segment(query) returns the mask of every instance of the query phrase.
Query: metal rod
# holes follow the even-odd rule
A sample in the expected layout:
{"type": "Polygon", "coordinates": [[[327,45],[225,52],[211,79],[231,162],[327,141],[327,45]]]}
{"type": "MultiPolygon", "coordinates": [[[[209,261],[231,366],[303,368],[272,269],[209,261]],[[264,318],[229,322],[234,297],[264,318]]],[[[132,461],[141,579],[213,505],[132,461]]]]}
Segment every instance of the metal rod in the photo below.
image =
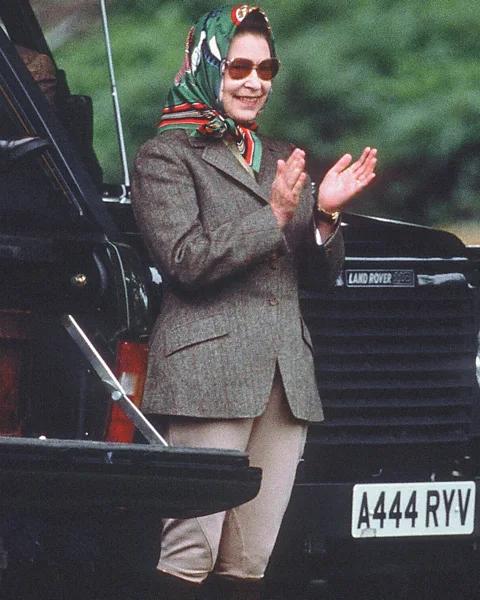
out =
{"type": "Polygon", "coordinates": [[[106,44],[107,53],[112,95],[119,147],[121,157],[123,172],[123,176],[125,188],[125,196],[130,185],[130,181],[128,169],[128,164],[126,152],[123,128],[122,124],[120,107],[115,77],[109,31],[105,0],[100,0],[104,32],[106,44]]]}
{"type": "MultiPolygon", "coordinates": [[[[127,395],[115,387],[111,393],[112,401],[116,402],[129,419],[147,440],[151,444],[159,444],[167,448],[168,444],[161,434],[156,430],[150,422],[130,399],[127,395]]],[[[102,380],[105,385],[111,389],[113,389],[109,381],[102,380]]]]}
{"type": "Polygon", "coordinates": [[[64,315],[62,318],[62,324],[83,353],[104,384],[110,391],[112,400],[118,403],[127,416],[139,431],[142,433],[149,443],[161,445],[167,447],[168,443],[166,441],[139,409],[128,397],[124,389],[116,377],[96,349],[85,333],[76,321],[71,315],[64,315]]]}

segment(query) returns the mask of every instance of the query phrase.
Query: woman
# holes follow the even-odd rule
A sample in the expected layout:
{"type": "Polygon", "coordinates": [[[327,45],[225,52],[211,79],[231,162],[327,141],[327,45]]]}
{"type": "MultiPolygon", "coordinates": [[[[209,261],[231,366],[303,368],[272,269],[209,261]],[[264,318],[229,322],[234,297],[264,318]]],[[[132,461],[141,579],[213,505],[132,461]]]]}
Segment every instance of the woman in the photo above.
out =
{"type": "Polygon", "coordinates": [[[163,277],[165,294],[162,310],[152,334],[143,409],[148,415],[162,415],[167,438],[174,445],[239,449],[249,453],[251,464],[263,468],[262,489],[253,501],[224,513],[184,521],[166,519],[158,568],[166,598],[194,598],[201,583],[214,570],[223,598],[259,598],[262,579],[290,496],[298,460],[302,454],[308,420],[322,420],[321,405],[315,381],[311,340],[300,314],[298,298],[298,271],[307,256],[316,261],[319,281],[332,286],[342,265],[343,247],[338,214],[351,198],[372,180],[376,151],[367,148],[355,164],[347,154],[327,173],[314,202],[305,170],[305,154],[301,149],[257,135],[256,120],[272,91],[272,81],[279,67],[268,19],[260,7],[241,6],[213,10],[199,20],[188,36],[186,58],[167,99],[156,138],[146,143],[138,154],[133,181],[133,202],[138,224],[163,277]]]}

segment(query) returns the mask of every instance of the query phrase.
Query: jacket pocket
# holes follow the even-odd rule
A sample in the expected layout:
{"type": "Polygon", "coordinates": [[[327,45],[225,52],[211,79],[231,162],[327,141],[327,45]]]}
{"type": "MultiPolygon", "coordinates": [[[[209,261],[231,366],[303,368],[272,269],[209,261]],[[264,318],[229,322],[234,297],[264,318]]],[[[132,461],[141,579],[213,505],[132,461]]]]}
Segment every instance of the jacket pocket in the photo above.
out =
{"type": "Polygon", "coordinates": [[[189,323],[183,326],[168,330],[165,334],[165,356],[167,357],[185,348],[222,337],[229,335],[229,330],[225,322],[214,317],[210,317],[189,323]]]}

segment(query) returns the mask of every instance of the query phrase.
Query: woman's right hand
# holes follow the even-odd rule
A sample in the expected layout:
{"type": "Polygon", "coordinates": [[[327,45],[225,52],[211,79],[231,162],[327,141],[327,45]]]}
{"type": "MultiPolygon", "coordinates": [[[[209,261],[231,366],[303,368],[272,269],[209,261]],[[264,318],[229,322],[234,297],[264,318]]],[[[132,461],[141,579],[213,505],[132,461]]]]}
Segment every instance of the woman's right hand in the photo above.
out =
{"type": "Polygon", "coordinates": [[[306,179],[305,168],[305,152],[297,147],[287,160],[278,160],[276,175],[272,187],[270,203],[275,217],[280,227],[283,228],[294,216],[298,206],[300,194],[306,179]]]}

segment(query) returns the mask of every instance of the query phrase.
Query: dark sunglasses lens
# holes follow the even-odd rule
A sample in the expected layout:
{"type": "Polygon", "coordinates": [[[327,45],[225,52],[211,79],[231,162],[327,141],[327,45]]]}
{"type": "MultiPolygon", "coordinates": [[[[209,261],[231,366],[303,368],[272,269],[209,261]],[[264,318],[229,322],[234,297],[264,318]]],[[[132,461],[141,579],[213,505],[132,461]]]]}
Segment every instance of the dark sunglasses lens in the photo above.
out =
{"type": "Polygon", "coordinates": [[[268,81],[274,78],[278,72],[279,66],[278,60],[274,59],[268,59],[261,62],[257,67],[257,72],[259,77],[263,80],[268,81]]]}
{"type": "Polygon", "coordinates": [[[253,66],[253,62],[247,59],[235,59],[229,63],[228,68],[229,74],[231,78],[237,80],[245,78],[251,73],[253,66]]]}

